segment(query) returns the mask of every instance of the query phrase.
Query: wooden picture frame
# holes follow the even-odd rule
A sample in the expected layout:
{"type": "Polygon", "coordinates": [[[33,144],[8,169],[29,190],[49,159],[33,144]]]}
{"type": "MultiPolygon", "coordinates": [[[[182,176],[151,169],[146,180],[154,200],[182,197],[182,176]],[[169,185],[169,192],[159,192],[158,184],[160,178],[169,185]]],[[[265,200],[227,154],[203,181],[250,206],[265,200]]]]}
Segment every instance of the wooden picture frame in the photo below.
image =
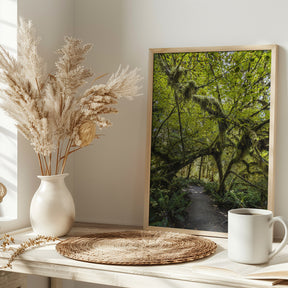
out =
{"type": "Polygon", "coordinates": [[[183,229],[197,235],[227,237],[227,211],[232,208],[242,207],[265,208],[273,211],[274,205],[275,133],[276,135],[275,119],[276,99],[277,45],[262,45],[258,46],[243,46],[149,49],[149,93],[148,97],[146,183],[144,229],[183,229]],[[207,203],[217,208],[223,217],[218,224],[212,223],[218,216],[205,208],[207,203]],[[210,226],[205,224],[212,222],[210,226]]]}

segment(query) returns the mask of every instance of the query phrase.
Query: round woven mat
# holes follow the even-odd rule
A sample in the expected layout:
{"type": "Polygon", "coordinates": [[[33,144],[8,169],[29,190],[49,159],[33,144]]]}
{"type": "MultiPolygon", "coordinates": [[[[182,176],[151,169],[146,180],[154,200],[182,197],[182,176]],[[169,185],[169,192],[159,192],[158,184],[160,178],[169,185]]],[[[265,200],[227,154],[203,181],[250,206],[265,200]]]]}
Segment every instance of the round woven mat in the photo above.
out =
{"type": "Polygon", "coordinates": [[[77,237],[69,238],[61,242],[56,245],[56,250],[64,256],[77,260],[95,263],[105,264],[126,265],[153,265],[179,263],[191,261],[209,256],[215,252],[217,245],[213,241],[200,237],[188,234],[171,232],[134,230],[130,231],[105,233],[101,233],[77,237]]]}

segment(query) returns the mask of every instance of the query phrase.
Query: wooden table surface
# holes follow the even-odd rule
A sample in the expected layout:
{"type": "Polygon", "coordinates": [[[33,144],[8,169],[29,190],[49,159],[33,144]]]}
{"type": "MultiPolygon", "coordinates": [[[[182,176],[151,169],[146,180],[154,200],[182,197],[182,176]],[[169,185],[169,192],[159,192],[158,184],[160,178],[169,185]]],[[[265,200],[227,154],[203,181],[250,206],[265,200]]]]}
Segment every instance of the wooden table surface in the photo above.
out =
{"type": "MultiPolygon", "coordinates": [[[[269,265],[274,265],[288,262],[288,250],[287,248],[272,260],[269,264],[261,265],[244,265],[230,261],[227,256],[227,239],[221,238],[208,238],[217,243],[218,247],[214,255],[208,257],[200,260],[179,264],[151,266],[130,266],[108,265],[90,263],[72,260],[65,257],[57,253],[54,243],[38,248],[32,249],[24,253],[12,263],[12,270],[8,268],[7,271],[44,276],[53,278],[52,283],[54,287],[61,288],[61,281],[55,279],[67,279],[120,287],[135,288],[159,287],[160,288],[190,288],[227,287],[272,287],[271,281],[255,280],[246,279],[243,275],[254,272],[269,265]]],[[[113,225],[77,224],[65,238],[71,236],[78,236],[92,233],[130,230],[138,227],[119,226],[113,225]]],[[[25,240],[36,236],[30,227],[9,233],[14,235],[15,239],[18,244],[25,240]]],[[[0,266],[4,265],[9,257],[9,252],[0,252],[0,266]]],[[[276,285],[275,287],[288,287],[288,285],[276,285]]]]}

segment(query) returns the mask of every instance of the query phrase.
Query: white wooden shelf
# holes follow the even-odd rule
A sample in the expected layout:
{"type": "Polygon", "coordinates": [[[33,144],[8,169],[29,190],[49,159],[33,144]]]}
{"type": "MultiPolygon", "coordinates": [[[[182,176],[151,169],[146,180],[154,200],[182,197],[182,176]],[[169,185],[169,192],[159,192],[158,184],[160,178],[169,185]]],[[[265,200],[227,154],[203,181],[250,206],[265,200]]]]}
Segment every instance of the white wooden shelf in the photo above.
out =
{"type": "MultiPolygon", "coordinates": [[[[230,287],[271,287],[271,282],[246,279],[243,275],[256,271],[261,267],[267,266],[268,264],[259,266],[245,265],[232,262],[227,258],[227,239],[219,238],[209,238],[217,243],[218,247],[215,254],[204,259],[187,263],[170,265],[146,266],[125,266],[96,264],[77,261],[63,257],[56,252],[55,245],[51,244],[38,248],[27,251],[12,263],[13,267],[7,271],[38,275],[55,278],[66,279],[95,283],[120,287],[137,288],[157,287],[162,288],[185,288],[230,287]]],[[[106,232],[135,229],[136,227],[119,226],[111,225],[91,225],[77,224],[67,236],[76,236],[100,232],[106,232]]],[[[33,233],[31,228],[27,228],[9,233],[14,235],[17,244],[25,240],[37,236],[33,233]]],[[[288,262],[288,248],[283,252],[274,258],[269,264],[272,265],[288,262]]],[[[4,265],[9,257],[8,253],[0,252],[0,265],[4,265]]],[[[276,285],[275,287],[288,287],[284,285],[276,285]]],[[[59,281],[58,283],[56,287],[59,287],[59,281]]]]}

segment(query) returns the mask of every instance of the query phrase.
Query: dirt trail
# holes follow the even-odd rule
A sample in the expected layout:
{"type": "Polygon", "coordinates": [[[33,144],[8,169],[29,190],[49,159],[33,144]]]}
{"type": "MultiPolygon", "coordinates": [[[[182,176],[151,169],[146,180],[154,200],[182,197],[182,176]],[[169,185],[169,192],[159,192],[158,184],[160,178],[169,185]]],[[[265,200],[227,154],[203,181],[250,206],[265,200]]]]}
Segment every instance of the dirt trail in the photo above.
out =
{"type": "Polygon", "coordinates": [[[227,232],[227,215],[219,210],[219,208],[217,207],[206,193],[204,193],[204,188],[197,186],[190,186],[188,189],[190,199],[192,203],[187,209],[188,213],[188,220],[185,224],[185,228],[196,230],[212,231],[223,232],[227,232]]]}

